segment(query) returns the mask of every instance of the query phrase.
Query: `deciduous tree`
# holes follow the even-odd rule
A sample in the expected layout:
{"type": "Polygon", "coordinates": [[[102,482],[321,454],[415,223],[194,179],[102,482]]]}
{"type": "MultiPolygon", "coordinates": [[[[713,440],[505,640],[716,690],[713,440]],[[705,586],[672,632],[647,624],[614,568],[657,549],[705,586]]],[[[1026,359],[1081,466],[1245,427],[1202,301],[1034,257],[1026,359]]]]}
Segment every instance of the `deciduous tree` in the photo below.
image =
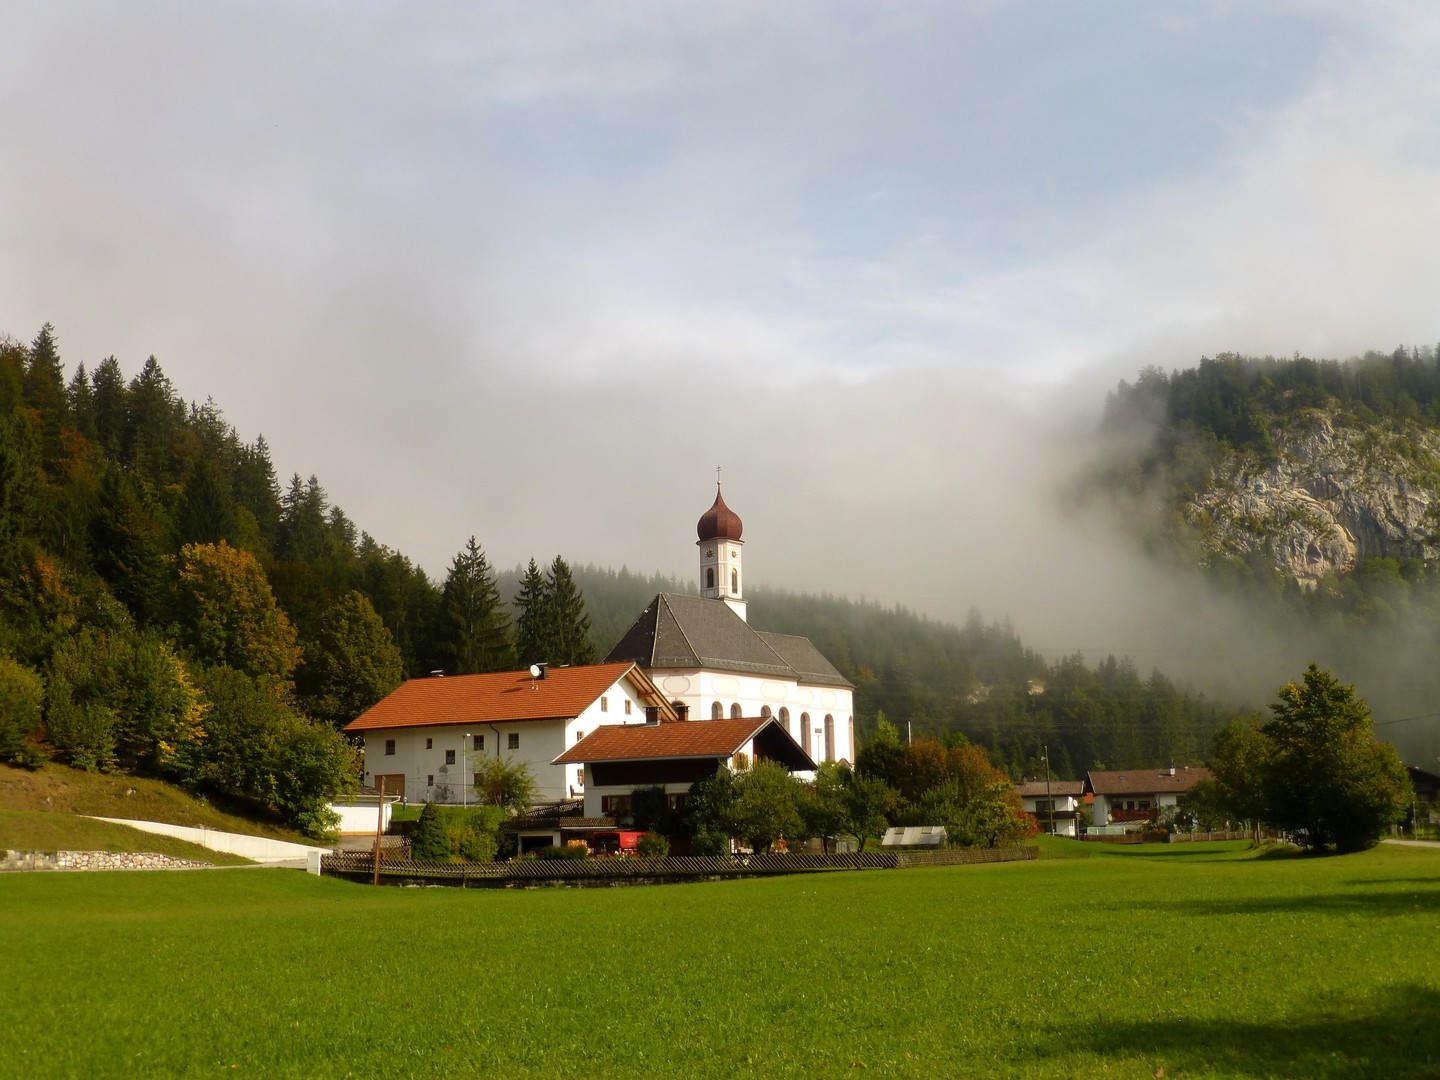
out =
{"type": "Polygon", "coordinates": [[[1303,846],[1312,849],[1332,847],[1343,853],[1373,846],[1388,828],[1403,816],[1412,796],[1409,778],[1392,745],[1375,740],[1369,708],[1352,687],[1311,663],[1300,682],[1285,684],[1270,707],[1274,717],[1261,729],[1271,748],[1264,766],[1266,801],[1271,822],[1290,831],[1303,846]]]}

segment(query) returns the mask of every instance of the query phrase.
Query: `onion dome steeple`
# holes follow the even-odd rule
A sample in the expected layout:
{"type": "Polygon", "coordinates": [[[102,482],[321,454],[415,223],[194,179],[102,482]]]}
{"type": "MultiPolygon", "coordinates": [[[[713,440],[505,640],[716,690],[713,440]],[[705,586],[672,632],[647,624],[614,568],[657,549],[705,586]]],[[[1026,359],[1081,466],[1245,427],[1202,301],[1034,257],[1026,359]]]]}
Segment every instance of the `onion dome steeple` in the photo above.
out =
{"type": "Polygon", "coordinates": [[[700,542],[719,540],[739,541],[742,535],[743,527],[741,520],[725,503],[720,491],[720,485],[717,481],[717,494],[713,505],[699,520],[697,527],[697,535],[700,542]]]}
{"type": "Polygon", "coordinates": [[[741,520],[724,502],[718,481],[714,504],[699,520],[697,526],[698,546],[700,551],[701,597],[722,601],[743,620],[746,616],[741,567],[743,543],[741,539],[743,528],[741,520]]]}

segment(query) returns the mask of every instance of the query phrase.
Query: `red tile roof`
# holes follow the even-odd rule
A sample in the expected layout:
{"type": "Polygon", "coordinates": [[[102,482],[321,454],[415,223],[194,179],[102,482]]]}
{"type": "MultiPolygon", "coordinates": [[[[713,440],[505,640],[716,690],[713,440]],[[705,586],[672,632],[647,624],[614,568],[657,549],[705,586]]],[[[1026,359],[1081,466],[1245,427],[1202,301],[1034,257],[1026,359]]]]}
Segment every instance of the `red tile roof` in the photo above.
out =
{"type": "Polygon", "coordinates": [[[768,725],[777,723],[774,719],[753,717],[696,721],[654,725],[608,725],[597,728],[554,760],[554,764],[577,764],[604,761],[627,761],[666,758],[722,758],[734,754],[753,736],[768,725]]]}
{"type": "Polygon", "coordinates": [[[1086,784],[1097,795],[1128,794],[1181,793],[1188,791],[1199,782],[1214,778],[1209,768],[1195,767],[1173,769],[1138,769],[1087,772],[1086,784]]]}
{"type": "Polygon", "coordinates": [[[644,673],[632,662],[550,668],[543,679],[532,679],[528,671],[410,679],[344,728],[350,732],[424,726],[525,721],[576,717],[625,676],[638,685],[642,696],[659,706],[663,700],[644,673]]]}

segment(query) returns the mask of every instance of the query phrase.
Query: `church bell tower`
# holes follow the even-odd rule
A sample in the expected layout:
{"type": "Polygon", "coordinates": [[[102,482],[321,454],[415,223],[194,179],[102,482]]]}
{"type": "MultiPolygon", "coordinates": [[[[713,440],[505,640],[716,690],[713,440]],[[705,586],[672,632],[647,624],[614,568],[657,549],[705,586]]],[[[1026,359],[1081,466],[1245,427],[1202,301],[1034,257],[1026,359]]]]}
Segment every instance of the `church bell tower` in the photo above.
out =
{"type": "Polygon", "coordinates": [[[699,519],[697,526],[698,546],[700,553],[700,581],[702,598],[721,600],[745,621],[746,604],[743,598],[742,539],[743,526],[739,517],[725,504],[717,480],[717,492],[713,506],[699,519]]]}

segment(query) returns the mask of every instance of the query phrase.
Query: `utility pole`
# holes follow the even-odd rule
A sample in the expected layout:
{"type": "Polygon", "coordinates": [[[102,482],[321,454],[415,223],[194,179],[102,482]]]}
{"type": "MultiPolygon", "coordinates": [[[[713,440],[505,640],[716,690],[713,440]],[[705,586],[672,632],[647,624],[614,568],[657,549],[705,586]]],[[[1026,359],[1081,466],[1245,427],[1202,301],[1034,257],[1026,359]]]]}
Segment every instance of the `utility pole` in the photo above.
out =
{"type": "Polygon", "coordinates": [[[1048,833],[1054,836],[1054,816],[1053,799],[1051,793],[1051,776],[1048,758],[1048,744],[1041,746],[1045,762],[1046,776],[1047,805],[1049,824],[1048,833]]]}
{"type": "Polygon", "coordinates": [[[372,884],[378,886],[381,851],[381,842],[386,779],[382,775],[379,780],[379,794],[377,804],[377,822],[374,845],[373,858],[373,871],[372,884]]]}

